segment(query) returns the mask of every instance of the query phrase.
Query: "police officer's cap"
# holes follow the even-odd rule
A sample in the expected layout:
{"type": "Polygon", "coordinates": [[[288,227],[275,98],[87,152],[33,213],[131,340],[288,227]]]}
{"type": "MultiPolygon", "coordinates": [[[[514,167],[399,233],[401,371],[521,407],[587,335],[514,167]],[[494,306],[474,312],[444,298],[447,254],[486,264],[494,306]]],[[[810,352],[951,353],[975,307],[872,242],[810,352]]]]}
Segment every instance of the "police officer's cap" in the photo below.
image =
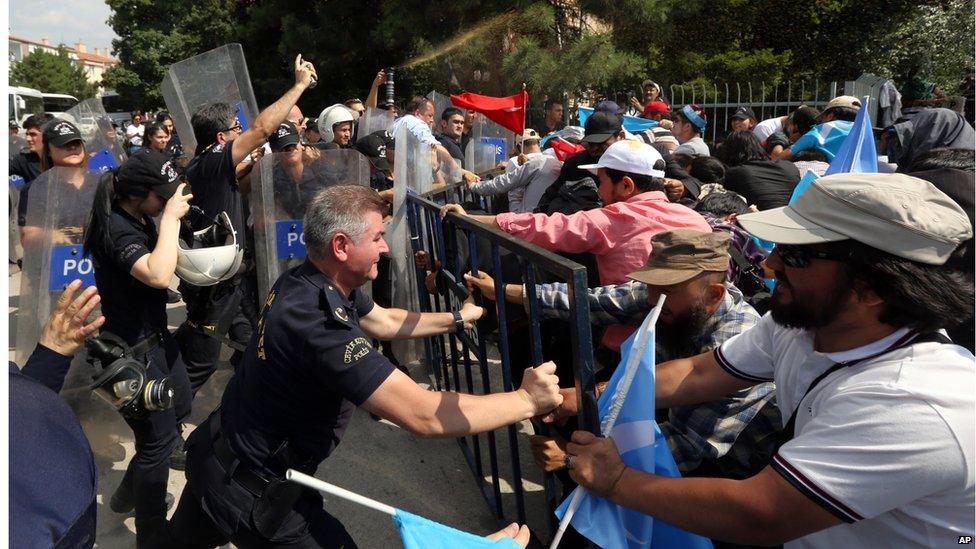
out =
{"type": "Polygon", "coordinates": [[[55,118],[48,123],[44,128],[43,133],[43,142],[48,145],[62,147],[74,141],[83,141],[82,135],[78,128],[72,123],[61,119],[55,118]]]}
{"type": "Polygon", "coordinates": [[[168,199],[174,194],[182,179],[169,156],[158,151],[150,149],[145,149],[127,159],[120,167],[116,177],[115,187],[117,192],[128,195],[142,195],[136,190],[152,190],[164,199],[168,199]]]}

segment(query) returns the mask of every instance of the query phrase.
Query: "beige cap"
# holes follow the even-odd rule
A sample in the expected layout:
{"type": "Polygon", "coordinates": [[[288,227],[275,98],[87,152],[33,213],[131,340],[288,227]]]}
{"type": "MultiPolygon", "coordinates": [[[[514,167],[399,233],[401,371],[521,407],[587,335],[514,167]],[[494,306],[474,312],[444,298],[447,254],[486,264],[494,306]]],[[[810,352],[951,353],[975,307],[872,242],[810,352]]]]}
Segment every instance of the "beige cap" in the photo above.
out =
{"type": "Polygon", "coordinates": [[[651,237],[652,251],[646,264],[639,270],[626,276],[631,279],[655,286],[667,286],[684,282],[704,272],[725,272],[730,264],[728,250],[731,237],[728,232],[700,232],[689,229],[678,229],[657,234],[651,237]]]}
{"type": "Polygon", "coordinates": [[[525,140],[540,140],[541,138],[537,131],[531,128],[526,128],[521,135],[516,136],[516,144],[521,143],[525,140]]]}
{"type": "Polygon", "coordinates": [[[862,106],[859,98],[852,96],[843,95],[834,98],[828,102],[824,109],[824,111],[832,108],[845,107],[857,110],[862,106]]]}
{"type": "Polygon", "coordinates": [[[737,220],[744,229],[761,239],[784,244],[811,244],[851,239],[894,255],[922,263],[943,265],[958,245],[973,235],[972,225],[962,208],[928,181],[902,174],[845,173],[818,178],[789,206],[738,216],[737,220]]]}

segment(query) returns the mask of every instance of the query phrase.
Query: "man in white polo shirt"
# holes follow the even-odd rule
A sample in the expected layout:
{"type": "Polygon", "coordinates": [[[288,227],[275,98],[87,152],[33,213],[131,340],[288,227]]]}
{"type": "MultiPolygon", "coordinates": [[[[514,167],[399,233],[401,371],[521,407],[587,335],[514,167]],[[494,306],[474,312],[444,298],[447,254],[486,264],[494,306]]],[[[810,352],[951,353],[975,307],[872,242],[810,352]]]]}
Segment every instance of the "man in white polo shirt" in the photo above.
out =
{"type": "Polygon", "coordinates": [[[827,548],[925,546],[949,545],[974,534],[974,428],[976,373],[973,355],[936,331],[973,315],[974,283],[954,267],[958,245],[973,233],[964,211],[928,182],[908,176],[891,174],[840,174],[819,179],[792,206],[739,216],[739,223],[757,237],[779,243],[766,262],[777,278],[771,311],[756,327],[732,339],[713,352],[657,366],[656,405],[666,407],[706,402],[759,382],[775,381],[779,407],[786,424],[782,445],[763,472],[744,480],[660,477],[625,468],[612,441],[577,431],[569,448],[573,479],[593,492],[687,530],[728,542],[827,548]]]}

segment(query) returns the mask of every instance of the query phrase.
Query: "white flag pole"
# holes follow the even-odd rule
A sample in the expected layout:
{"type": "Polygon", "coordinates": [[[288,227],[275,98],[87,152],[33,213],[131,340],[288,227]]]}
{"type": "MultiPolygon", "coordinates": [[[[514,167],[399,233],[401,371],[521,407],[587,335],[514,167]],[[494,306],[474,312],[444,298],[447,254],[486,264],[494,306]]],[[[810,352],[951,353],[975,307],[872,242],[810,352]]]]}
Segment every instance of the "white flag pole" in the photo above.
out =
{"type": "Polygon", "coordinates": [[[289,468],[286,472],[286,479],[327,494],[333,495],[392,516],[396,515],[396,509],[393,507],[350,491],[320,480],[289,468]]]}
{"type": "MultiPolygon", "coordinates": [[[[663,293],[659,298],[655,307],[648,315],[642,324],[629,354],[624,375],[616,389],[610,409],[601,426],[601,430],[606,436],[610,436],[637,371],[637,367],[645,350],[666,298],[663,293]]],[[[549,549],[557,549],[560,542],[582,500],[587,491],[579,486],[574,492],[568,508],[561,521],[550,545],[549,549]]]]}

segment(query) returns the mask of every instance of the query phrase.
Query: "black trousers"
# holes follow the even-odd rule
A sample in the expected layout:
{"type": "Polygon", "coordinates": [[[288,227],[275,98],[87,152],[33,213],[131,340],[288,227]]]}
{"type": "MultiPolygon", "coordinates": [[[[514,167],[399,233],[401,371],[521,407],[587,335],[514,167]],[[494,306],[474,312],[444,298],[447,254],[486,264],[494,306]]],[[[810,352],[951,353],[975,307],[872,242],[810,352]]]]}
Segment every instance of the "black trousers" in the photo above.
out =
{"type": "Polygon", "coordinates": [[[194,396],[216,370],[220,354],[222,341],[229,331],[239,313],[243,294],[240,277],[236,277],[210,287],[196,287],[181,281],[179,289],[186,304],[187,318],[177,331],[176,336],[186,367],[192,392],[194,396]]]}
{"type": "Polygon", "coordinates": [[[338,548],[353,549],[357,546],[340,521],[324,510],[322,496],[315,491],[306,489],[275,533],[260,532],[254,518],[259,498],[232,479],[227,479],[227,472],[213,453],[210,425],[211,418],[193,432],[187,444],[187,482],[177,508],[169,525],[170,546],[191,549],[211,548],[230,542],[240,548],[284,548],[293,549],[316,548],[338,548]]]}
{"type": "Polygon", "coordinates": [[[148,541],[165,523],[167,510],[165,500],[169,469],[169,458],[178,441],[177,426],[179,421],[189,415],[192,398],[185,365],[180,356],[179,349],[173,337],[167,333],[160,344],[147,355],[149,379],[160,379],[169,375],[175,392],[174,406],[168,410],[154,411],[141,418],[124,418],[135,436],[135,455],[129,464],[119,490],[128,491],[134,499],[135,509],[135,522],[138,547],[149,547],[148,541]]]}

